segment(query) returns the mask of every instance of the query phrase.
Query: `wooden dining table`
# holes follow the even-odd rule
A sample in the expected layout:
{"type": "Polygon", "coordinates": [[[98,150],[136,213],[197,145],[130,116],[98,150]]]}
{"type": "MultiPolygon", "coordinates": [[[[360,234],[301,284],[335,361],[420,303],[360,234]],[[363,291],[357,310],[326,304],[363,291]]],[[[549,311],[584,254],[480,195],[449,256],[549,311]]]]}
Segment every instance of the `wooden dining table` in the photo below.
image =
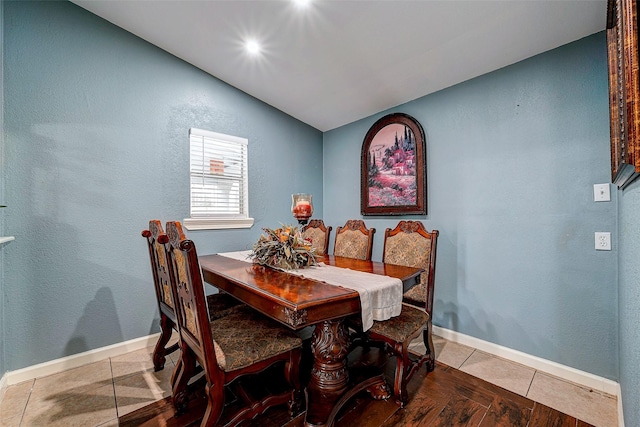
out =
{"type": "MultiPolygon", "coordinates": [[[[204,281],[231,295],[267,316],[294,330],[300,330],[309,326],[314,327],[311,343],[313,363],[307,388],[307,408],[305,419],[305,427],[330,427],[340,409],[354,394],[366,389],[376,398],[389,398],[389,392],[382,374],[368,377],[357,383],[350,381],[347,360],[350,344],[345,319],[361,313],[360,296],[356,290],[330,284],[232,258],[214,254],[199,257],[204,281]]],[[[405,291],[418,283],[423,269],[326,255],[317,257],[319,262],[332,266],[401,279],[405,291]]]]}

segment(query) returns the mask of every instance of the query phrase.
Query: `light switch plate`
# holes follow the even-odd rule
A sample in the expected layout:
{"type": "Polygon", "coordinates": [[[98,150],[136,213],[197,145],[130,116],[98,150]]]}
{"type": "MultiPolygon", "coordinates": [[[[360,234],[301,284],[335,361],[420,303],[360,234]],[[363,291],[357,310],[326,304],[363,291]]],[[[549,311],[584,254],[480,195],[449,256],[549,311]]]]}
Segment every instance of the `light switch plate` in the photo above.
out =
{"type": "Polygon", "coordinates": [[[607,184],[594,184],[594,201],[599,202],[606,201],[610,201],[610,186],[607,182],[607,184]]]}
{"type": "Polygon", "coordinates": [[[611,251],[611,232],[595,232],[595,249],[600,250],[611,251]]]}

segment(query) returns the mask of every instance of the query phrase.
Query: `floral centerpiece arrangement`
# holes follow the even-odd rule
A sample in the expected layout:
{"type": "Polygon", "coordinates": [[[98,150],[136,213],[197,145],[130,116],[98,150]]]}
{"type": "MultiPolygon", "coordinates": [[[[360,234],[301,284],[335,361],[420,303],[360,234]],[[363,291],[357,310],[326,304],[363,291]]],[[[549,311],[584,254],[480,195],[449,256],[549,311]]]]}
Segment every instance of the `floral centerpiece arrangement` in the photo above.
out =
{"type": "Polygon", "coordinates": [[[254,263],[274,267],[285,269],[297,269],[306,266],[317,265],[315,254],[315,249],[313,249],[310,241],[305,239],[297,226],[288,225],[284,225],[278,229],[263,228],[264,233],[253,246],[251,257],[254,263]]]}

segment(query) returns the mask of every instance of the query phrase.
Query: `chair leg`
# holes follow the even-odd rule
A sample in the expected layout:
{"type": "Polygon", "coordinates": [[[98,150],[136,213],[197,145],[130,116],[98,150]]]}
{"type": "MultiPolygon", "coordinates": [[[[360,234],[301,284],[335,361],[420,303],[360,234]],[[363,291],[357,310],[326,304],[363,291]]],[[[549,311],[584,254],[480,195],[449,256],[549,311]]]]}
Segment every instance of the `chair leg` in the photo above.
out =
{"type": "Polygon", "coordinates": [[[172,376],[170,380],[170,385],[173,391],[174,386],[179,378],[181,374],[183,368],[183,364],[182,357],[180,356],[177,361],[173,371],[172,376]]]}
{"type": "Polygon", "coordinates": [[[394,343],[394,352],[396,356],[396,365],[394,381],[394,396],[397,404],[402,408],[408,400],[407,384],[406,376],[407,370],[411,362],[408,355],[408,343],[394,343]]]}
{"type": "Polygon", "coordinates": [[[188,404],[188,383],[195,373],[196,367],[196,360],[190,348],[186,345],[182,347],[181,360],[181,369],[173,371],[177,378],[172,379],[173,384],[172,389],[172,399],[177,415],[181,415],[186,411],[188,404]]]}
{"type": "Polygon", "coordinates": [[[207,407],[200,426],[203,427],[212,427],[217,425],[223,410],[225,401],[224,386],[220,380],[213,382],[211,378],[207,377],[207,383],[205,387],[205,391],[208,401],[207,407]]]}
{"type": "Polygon", "coordinates": [[[160,335],[153,352],[153,358],[154,370],[158,371],[163,369],[166,361],[166,356],[167,352],[166,345],[171,337],[173,330],[174,325],[172,321],[163,313],[161,313],[160,318],[160,326],[161,330],[160,335]]]}
{"type": "Polygon", "coordinates": [[[432,338],[432,323],[430,319],[423,331],[423,342],[425,346],[427,359],[425,364],[427,374],[434,371],[435,367],[435,349],[432,338]]]}
{"type": "Polygon", "coordinates": [[[288,404],[290,417],[292,418],[300,412],[301,408],[302,389],[301,385],[299,367],[301,359],[301,353],[300,349],[295,349],[290,352],[290,358],[285,365],[285,378],[292,387],[291,398],[288,404]]]}

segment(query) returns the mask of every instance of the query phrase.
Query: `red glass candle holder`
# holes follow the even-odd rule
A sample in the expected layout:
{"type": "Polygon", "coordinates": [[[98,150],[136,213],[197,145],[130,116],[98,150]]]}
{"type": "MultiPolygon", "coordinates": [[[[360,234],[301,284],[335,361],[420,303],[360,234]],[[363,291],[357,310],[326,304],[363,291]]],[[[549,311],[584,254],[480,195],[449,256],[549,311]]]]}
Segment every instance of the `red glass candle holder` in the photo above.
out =
{"type": "Polygon", "coordinates": [[[292,194],[292,202],[291,211],[294,217],[298,220],[299,224],[304,225],[306,224],[313,213],[312,195],[304,193],[299,193],[295,194],[292,194]]]}

